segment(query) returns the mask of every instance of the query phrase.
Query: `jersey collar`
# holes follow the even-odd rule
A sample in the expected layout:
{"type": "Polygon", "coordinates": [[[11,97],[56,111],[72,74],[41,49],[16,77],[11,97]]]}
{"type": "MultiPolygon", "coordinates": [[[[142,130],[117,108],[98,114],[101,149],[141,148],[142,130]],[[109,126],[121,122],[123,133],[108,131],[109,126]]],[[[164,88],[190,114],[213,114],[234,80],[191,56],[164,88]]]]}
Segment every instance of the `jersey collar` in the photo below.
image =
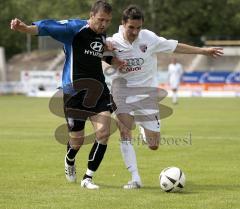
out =
{"type": "MultiPolygon", "coordinates": [[[[121,35],[120,36],[122,39],[123,40],[129,43],[129,41],[125,40],[123,35],[124,31],[124,26],[122,25],[119,26],[119,31],[117,32],[121,35]]],[[[135,43],[139,41],[141,37],[141,31],[140,31],[138,36],[136,40],[135,39],[133,43],[135,43]]]]}

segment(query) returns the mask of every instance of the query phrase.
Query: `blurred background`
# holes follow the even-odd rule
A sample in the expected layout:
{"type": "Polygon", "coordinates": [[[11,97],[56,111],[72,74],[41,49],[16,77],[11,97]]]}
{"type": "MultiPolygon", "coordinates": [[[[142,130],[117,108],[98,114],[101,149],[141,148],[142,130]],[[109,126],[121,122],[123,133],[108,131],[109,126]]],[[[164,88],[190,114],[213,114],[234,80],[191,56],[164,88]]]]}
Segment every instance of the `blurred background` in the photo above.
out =
{"type": "MultiPolygon", "coordinates": [[[[239,31],[240,25],[240,0],[204,0],[200,1],[196,0],[137,0],[129,1],[125,0],[117,1],[110,1],[113,7],[113,19],[107,35],[111,35],[116,32],[121,21],[121,15],[124,8],[130,4],[137,4],[144,9],[145,17],[144,28],[150,29],[160,36],[170,39],[175,39],[181,42],[198,46],[219,46],[224,48],[225,55],[219,59],[215,59],[204,57],[200,55],[180,55],[158,54],[158,72],[159,86],[164,88],[169,89],[167,82],[167,67],[174,55],[177,58],[178,62],[182,64],[184,69],[179,95],[187,97],[197,96],[210,97],[240,97],[240,35],[239,31]]],[[[79,18],[88,19],[91,6],[94,1],[84,0],[57,0],[51,3],[47,0],[31,1],[33,0],[0,0],[0,19],[1,23],[0,38],[0,94],[24,94],[31,96],[47,97],[52,95],[61,83],[61,72],[64,62],[64,56],[61,44],[48,37],[42,37],[32,36],[15,32],[10,30],[9,26],[11,19],[16,17],[23,20],[28,24],[36,20],[43,19],[55,19],[60,20],[74,18],[79,18]]]]}

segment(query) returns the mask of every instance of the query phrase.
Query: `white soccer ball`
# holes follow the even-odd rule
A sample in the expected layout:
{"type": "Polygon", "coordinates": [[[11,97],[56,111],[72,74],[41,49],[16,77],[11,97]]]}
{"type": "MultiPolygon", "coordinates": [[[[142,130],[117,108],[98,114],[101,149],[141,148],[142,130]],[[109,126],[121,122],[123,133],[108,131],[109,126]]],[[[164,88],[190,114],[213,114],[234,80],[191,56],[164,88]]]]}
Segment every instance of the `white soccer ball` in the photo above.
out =
{"type": "Polygon", "coordinates": [[[185,175],[181,169],[177,167],[169,167],[162,170],[159,176],[160,186],[163,191],[168,192],[176,192],[181,190],[184,188],[186,179],[185,176],[185,175]]]}

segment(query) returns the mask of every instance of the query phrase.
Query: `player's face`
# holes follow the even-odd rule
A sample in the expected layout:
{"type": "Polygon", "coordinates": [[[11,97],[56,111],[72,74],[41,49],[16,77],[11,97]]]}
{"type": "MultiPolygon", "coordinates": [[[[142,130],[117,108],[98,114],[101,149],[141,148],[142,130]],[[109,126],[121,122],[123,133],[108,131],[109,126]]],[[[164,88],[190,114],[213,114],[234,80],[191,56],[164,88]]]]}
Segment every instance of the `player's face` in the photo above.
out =
{"type": "Polygon", "coordinates": [[[89,24],[91,29],[97,33],[100,34],[100,33],[104,33],[107,29],[109,26],[111,22],[112,16],[110,12],[110,14],[106,13],[105,12],[101,10],[94,14],[92,12],[90,15],[90,22],[89,24]]]}
{"type": "Polygon", "coordinates": [[[128,40],[131,44],[135,39],[137,39],[139,33],[142,27],[143,22],[140,18],[139,20],[137,19],[133,19],[135,20],[128,19],[127,21],[123,23],[124,29],[125,29],[124,32],[124,38],[128,40]]]}

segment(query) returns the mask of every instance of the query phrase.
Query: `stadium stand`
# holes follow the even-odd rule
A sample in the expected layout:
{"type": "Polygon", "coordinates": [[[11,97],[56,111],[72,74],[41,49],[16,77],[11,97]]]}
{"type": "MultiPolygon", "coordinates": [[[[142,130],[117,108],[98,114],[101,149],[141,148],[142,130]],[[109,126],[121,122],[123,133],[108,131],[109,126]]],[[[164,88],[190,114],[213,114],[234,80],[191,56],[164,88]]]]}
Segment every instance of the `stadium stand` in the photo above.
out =
{"type": "MultiPolygon", "coordinates": [[[[184,69],[186,73],[199,72],[212,72],[221,73],[240,71],[240,40],[229,41],[215,40],[208,40],[205,42],[206,46],[220,46],[224,48],[224,56],[218,59],[209,58],[201,55],[168,54],[160,53],[158,55],[158,64],[160,83],[166,83],[167,76],[166,75],[169,62],[170,63],[173,56],[177,58],[178,62],[182,64],[184,69]]],[[[9,60],[7,64],[7,69],[6,80],[9,82],[19,82],[21,78],[21,71],[61,71],[63,67],[64,61],[64,54],[62,49],[62,46],[55,43],[51,43],[51,39],[47,39],[43,40],[39,40],[39,50],[34,51],[30,53],[25,53],[16,55],[9,60]]]]}
{"type": "MultiPolygon", "coordinates": [[[[21,71],[37,71],[41,70],[45,71],[49,69],[60,55],[61,53],[62,55],[62,50],[56,49],[58,50],[53,50],[41,51],[37,50],[30,53],[24,53],[13,56],[8,62],[7,69],[7,81],[20,81],[20,77],[21,71]]],[[[58,70],[62,70],[63,61],[62,59],[60,64],[59,62],[55,69],[51,69],[58,71],[58,70]]]]}

